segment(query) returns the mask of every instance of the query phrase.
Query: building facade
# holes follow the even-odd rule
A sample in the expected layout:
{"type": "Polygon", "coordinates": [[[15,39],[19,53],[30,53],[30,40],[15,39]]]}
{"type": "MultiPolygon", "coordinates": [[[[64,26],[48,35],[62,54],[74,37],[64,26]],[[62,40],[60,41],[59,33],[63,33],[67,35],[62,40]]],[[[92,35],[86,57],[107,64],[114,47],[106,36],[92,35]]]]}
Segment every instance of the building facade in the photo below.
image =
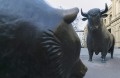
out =
{"type": "Polygon", "coordinates": [[[109,32],[110,32],[114,35],[115,39],[115,47],[120,47],[120,0],[110,0],[112,1],[112,5],[108,7],[110,8],[109,9],[107,13],[108,15],[108,17],[104,19],[104,22],[109,32]]]}

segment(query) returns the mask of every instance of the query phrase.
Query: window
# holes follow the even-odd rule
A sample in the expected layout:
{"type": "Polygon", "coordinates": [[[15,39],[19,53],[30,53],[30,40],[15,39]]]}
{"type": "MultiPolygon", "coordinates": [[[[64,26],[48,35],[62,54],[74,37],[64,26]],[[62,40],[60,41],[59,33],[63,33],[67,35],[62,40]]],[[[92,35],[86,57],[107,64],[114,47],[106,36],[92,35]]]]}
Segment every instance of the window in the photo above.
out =
{"type": "Polygon", "coordinates": [[[111,34],[111,28],[107,30],[110,32],[111,34]]]}
{"type": "Polygon", "coordinates": [[[104,23],[106,24],[106,19],[104,19],[104,23]]]}
{"type": "Polygon", "coordinates": [[[111,22],[112,16],[110,13],[109,22],[111,22]]]}

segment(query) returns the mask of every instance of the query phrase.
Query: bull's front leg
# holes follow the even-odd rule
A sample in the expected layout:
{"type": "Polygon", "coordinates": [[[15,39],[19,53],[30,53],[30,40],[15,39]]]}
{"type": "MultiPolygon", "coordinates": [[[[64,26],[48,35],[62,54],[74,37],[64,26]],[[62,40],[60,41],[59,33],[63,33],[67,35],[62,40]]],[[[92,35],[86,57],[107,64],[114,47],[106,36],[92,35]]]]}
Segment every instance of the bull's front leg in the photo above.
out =
{"type": "Polygon", "coordinates": [[[107,51],[102,51],[101,53],[102,57],[101,55],[102,61],[104,64],[106,61],[106,59],[107,51]]]}
{"type": "Polygon", "coordinates": [[[93,53],[93,51],[92,50],[88,50],[89,52],[89,60],[87,61],[92,61],[93,53]]]}

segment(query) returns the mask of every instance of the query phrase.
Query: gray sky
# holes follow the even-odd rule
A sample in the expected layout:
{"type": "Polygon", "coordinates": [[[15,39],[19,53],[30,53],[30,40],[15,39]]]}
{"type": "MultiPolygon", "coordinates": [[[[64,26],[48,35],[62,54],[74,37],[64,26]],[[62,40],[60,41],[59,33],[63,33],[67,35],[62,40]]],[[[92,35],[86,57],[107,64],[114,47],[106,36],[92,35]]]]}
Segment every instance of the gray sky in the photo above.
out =
{"type": "MultiPolygon", "coordinates": [[[[111,0],[46,0],[44,1],[48,2],[48,5],[49,3],[52,7],[59,8],[60,6],[64,9],[67,9],[75,7],[78,7],[80,10],[82,8],[84,12],[86,12],[90,9],[93,8],[97,8],[104,9],[105,7],[105,3],[107,3],[109,7],[111,4],[111,0]]],[[[80,23],[80,27],[78,28],[83,29],[84,29],[84,27],[86,23],[87,22],[84,22],[80,21],[79,25],[80,23]]],[[[80,13],[79,12],[78,16],[82,17],[80,13]]]]}

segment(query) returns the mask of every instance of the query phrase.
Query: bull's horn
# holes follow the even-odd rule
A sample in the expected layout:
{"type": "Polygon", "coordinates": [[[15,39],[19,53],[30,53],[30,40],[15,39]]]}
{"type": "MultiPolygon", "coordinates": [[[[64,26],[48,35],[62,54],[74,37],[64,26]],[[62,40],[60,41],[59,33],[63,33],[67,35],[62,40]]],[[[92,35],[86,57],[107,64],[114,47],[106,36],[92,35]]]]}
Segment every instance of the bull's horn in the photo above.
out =
{"type": "Polygon", "coordinates": [[[88,13],[83,13],[82,8],[81,10],[81,15],[85,17],[89,16],[86,14],[88,13]]]}
{"type": "Polygon", "coordinates": [[[64,21],[69,24],[73,22],[76,18],[79,11],[79,9],[78,8],[74,8],[69,10],[64,11],[64,21]]]}
{"type": "Polygon", "coordinates": [[[106,3],[105,5],[105,9],[101,11],[101,14],[103,14],[107,12],[108,11],[108,7],[106,3]]]}

